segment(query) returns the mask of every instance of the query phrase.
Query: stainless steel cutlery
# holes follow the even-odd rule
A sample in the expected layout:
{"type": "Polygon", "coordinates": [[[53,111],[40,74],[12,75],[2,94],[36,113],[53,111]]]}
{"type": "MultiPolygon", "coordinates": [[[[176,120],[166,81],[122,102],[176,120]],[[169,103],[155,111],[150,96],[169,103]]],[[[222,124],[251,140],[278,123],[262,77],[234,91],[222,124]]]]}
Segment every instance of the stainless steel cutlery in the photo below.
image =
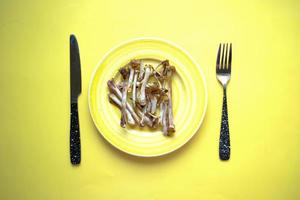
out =
{"type": "Polygon", "coordinates": [[[229,44],[220,44],[217,56],[216,69],[216,73],[218,81],[220,82],[223,88],[223,104],[222,111],[221,128],[220,132],[219,149],[219,156],[221,160],[229,160],[230,156],[230,145],[229,126],[228,119],[227,100],[227,96],[226,92],[227,86],[231,77],[231,73],[232,51],[232,44],[228,45],[229,44]]]}
{"type": "Polygon", "coordinates": [[[71,93],[70,98],[71,110],[70,133],[70,159],[72,164],[75,165],[80,164],[81,160],[81,154],[80,133],[79,123],[78,106],[78,96],[80,95],[81,91],[81,67],[80,62],[79,49],[77,41],[75,36],[71,34],[70,39],[70,89],[71,93]]]}

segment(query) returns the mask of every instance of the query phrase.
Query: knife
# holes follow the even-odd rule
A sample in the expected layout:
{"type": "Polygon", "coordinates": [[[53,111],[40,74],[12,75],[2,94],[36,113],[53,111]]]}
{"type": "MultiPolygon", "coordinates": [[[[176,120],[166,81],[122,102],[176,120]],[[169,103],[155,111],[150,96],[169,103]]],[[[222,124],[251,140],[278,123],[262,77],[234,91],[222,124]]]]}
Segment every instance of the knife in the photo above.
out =
{"type": "Polygon", "coordinates": [[[81,75],[79,49],[77,41],[75,35],[70,35],[70,89],[71,93],[70,98],[71,109],[70,134],[70,158],[72,165],[76,165],[80,164],[81,158],[81,154],[80,133],[79,123],[78,108],[78,96],[80,95],[81,91],[81,75]]]}

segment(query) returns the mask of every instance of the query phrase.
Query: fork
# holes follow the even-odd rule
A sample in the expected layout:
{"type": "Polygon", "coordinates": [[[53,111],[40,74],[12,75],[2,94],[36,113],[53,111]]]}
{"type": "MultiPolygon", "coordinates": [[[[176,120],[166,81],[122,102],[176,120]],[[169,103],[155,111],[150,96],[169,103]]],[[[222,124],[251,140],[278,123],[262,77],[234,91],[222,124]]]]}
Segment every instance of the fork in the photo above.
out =
{"type": "Polygon", "coordinates": [[[221,160],[229,160],[230,156],[230,143],[229,128],[228,117],[227,104],[227,100],[226,89],[231,76],[231,72],[232,50],[232,45],[230,42],[229,48],[229,52],[228,49],[228,44],[220,44],[217,56],[216,69],[216,73],[218,81],[220,82],[223,88],[223,98],[222,117],[220,134],[219,147],[219,156],[221,160]]]}

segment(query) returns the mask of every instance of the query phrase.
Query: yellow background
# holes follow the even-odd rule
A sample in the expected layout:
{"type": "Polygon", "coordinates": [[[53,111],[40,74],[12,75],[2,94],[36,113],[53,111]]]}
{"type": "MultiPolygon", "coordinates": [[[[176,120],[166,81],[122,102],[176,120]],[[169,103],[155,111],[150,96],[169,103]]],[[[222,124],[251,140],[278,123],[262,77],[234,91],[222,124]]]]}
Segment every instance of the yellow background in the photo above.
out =
{"type": "Polygon", "coordinates": [[[66,1],[55,0],[51,1],[29,1],[1,0],[0,5],[0,114],[0,199],[28,200],[33,199],[106,199],[141,199],[145,200],[176,199],[250,200],[255,199],[300,199],[300,122],[300,63],[299,54],[300,38],[300,2],[296,0],[280,1],[263,1],[259,0],[249,1],[188,0],[182,1],[143,0],[127,1],[116,0],[66,1]],[[111,47],[126,40],[144,36],[155,36],[170,40],[185,48],[199,63],[206,75],[209,95],[208,109],[203,125],[196,136],[184,147],[172,154],[158,158],[139,158],[130,156],[116,150],[101,138],[94,126],[88,110],[87,91],[91,73],[98,62],[111,47]],[[71,167],[69,159],[69,33],[75,33],[79,42],[82,64],[82,94],[79,101],[82,141],[82,164],[78,167],[71,167]],[[228,98],[232,151],[232,156],[230,162],[221,162],[218,157],[218,143],[221,113],[222,90],[215,77],[215,64],[218,42],[229,41],[233,43],[233,63],[232,78],[228,90],[228,98]]]}

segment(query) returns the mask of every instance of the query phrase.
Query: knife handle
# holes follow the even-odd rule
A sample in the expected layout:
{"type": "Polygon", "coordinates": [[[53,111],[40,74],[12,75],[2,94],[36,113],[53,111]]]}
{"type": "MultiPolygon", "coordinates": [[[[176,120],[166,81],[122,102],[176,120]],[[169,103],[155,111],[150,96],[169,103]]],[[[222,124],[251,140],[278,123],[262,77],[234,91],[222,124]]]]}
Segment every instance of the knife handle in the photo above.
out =
{"type": "Polygon", "coordinates": [[[71,163],[74,165],[80,164],[81,158],[81,153],[80,134],[79,121],[78,110],[78,106],[77,102],[75,103],[72,102],[71,105],[71,114],[70,133],[70,155],[71,163]]]}

